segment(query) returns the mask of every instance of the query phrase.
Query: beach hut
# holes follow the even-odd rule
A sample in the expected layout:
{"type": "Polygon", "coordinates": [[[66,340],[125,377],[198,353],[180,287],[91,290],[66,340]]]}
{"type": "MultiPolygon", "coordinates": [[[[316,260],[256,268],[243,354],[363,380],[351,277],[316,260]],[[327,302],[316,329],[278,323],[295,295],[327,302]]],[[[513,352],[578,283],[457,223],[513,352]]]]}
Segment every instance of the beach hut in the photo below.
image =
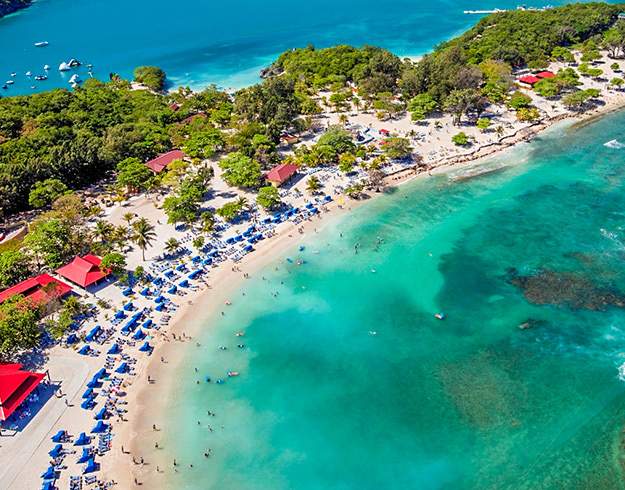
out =
{"type": "Polygon", "coordinates": [[[59,430],[56,435],[55,434],[52,438],[52,442],[56,442],[58,443],[63,442],[63,441],[66,437],[67,432],[64,430],[59,430]]]}
{"type": "Polygon", "coordinates": [[[82,446],[87,445],[91,442],[91,437],[87,436],[84,431],[82,432],[79,437],[74,443],[74,446],[82,446]]]}
{"type": "Polygon", "coordinates": [[[82,355],[86,355],[88,354],[90,350],[90,346],[89,345],[85,345],[80,349],[78,353],[82,355]]]}
{"type": "Polygon", "coordinates": [[[77,463],[80,464],[85,463],[92,457],[90,448],[85,447],[83,450],[82,455],[78,458],[77,463]]]}
{"type": "Polygon", "coordinates": [[[94,416],[95,420],[101,420],[105,419],[107,415],[107,411],[106,407],[104,407],[94,416]]]}
{"type": "Polygon", "coordinates": [[[537,77],[530,75],[517,79],[517,83],[520,87],[527,88],[533,88],[534,85],[542,79],[537,77]]]}
{"type": "Polygon", "coordinates": [[[263,177],[267,185],[271,185],[275,187],[278,187],[286,183],[292,182],[296,177],[299,167],[295,165],[289,164],[281,164],[276,167],[269,172],[263,177]]]}
{"type": "Polygon", "coordinates": [[[50,466],[47,470],[42,476],[43,479],[46,480],[52,480],[56,479],[56,473],[53,466],[50,466]]]}
{"type": "Polygon", "coordinates": [[[109,426],[106,424],[101,420],[100,419],[94,428],[93,428],[91,432],[94,433],[103,433],[107,431],[109,426]]]}
{"type": "Polygon", "coordinates": [[[101,259],[91,254],[81,257],[75,257],[72,262],[56,270],[57,273],[67,279],[71,282],[81,287],[86,288],[91,285],[96,284],[101,280],[109,276],[111,272],[110,268],[104,272],[100,269],[101,259]]]}
{"type": "Polygon", "coordinates": [[[116,343],[114,344],[113,344],[107,353],[110,354],[116,354],[120,352],[121,350],[120,344],[116,343]]]}
{"type": "Polygon", "coordinates": [[[57,444],[49,453],[50,457],[55,458],[63,454],[63,448],[62,444],[57,444]]]}
{"type": "Polygon", "coordinates": [[[145,163],[154,173],[159,173],[165,169],[169,164],[175,160],[180,159],[184,159],[186,156],[182,151],[178,150],[173,150],[145,163]]]}

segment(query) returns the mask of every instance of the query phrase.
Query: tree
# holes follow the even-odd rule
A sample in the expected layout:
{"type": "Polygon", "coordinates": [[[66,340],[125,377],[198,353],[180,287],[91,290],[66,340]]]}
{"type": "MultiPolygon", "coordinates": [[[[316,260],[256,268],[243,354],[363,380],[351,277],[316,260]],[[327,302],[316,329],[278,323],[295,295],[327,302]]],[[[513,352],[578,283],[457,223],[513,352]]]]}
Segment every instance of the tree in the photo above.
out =
{"type": "Polygon", "coordinates": [[[174,159],[166,168],[165,174],[162,180],[162,184],[178,188],[188,175],[189,171],[190,164],[188,161],[180,159],[174,159]]]}
{"type": "Polygon", "coordinates": [[[215,224],[214,226],[215,219],[213,215],[210,211],[205,211],[200,214],[201,227],[200,231],[204,234],[209,234],[215,232],[215,224]]]}
{"type": "Polygon", "coordinates": [[[200,188],[201,183],[193,179],[185,179],[182,183],[176,194],[165,199],[163,203],[163,207],[168,217],[168,223],[176,223],[181,222],[187,224],[191,224],[197,220],[202,198],[202,191],[200,188]]]}
{"type": "Polygon", "coordinates": [[[351,134],[339,125],[332,125],[327,130],[323,136],[319,139],[318,144],[320,146],[331,146],[337,154],[346,153],[344,152],[352,151],[355,147],[351,134]]]}
{"type": "Polygon", "coordinates": [[[526,108],[522,108],[517,111],[517,119],[520,121],[527,121],[531,122],[540,118],[540,116],[537,109],[533,108],[530,109],[526,108]]]}
{"type": "Polygon", "coordinates": [[[552,49],[552,57],[559,61],[562,61],[568,63],[574,63],[575,59],[573,53],[568,49],[564,47],[559,46],[552,49]]]}
{"type": "Polygon", "coordinates": [[[58,179],[47,179],[42,182],[36,182],[35,186],[31,190],[29,196],[29,204],[35,208],[40,208],[50,204],[59,196],[63,194],[67,191],[67,186],[58,179]]]}
{"type": "Polygon", "coordinates": [[[16,250],[7,250],[7,251],[0,253],[0,287],[4,288],[12,286],[28,278],[31,272],[30,261],[26,255],[20,251],[16,250]]]}
{"type": "Polygon", "coordinates": [[[254,161],[250,158],[240,153],[229,153],[228,156],[221,159],[218,165],[225,171],[222,175],[223,180],[230,185],[241,188],[249,188],[256,187],[259,182],[261,174],[260,164],[254,161]]]}
{"type": "Polygon", "coordinates": [[[311,176],[306,183],[307,185],[306,189],[312,194],[313,194],[321,188],[321,183],[319,179],[315,175],[311,175],[311,176]]]}
{"type": "Polygon", "coordinates": [[[345,114],[341,114],[338,119],[339,124],[346,126],[349,122],[349,119],[347,115],[345,114]]]}
{"type": "Polygon", "coordinates": [[[110,223],[109,223],[104,220],[99,220],[95,223],[95,227],[93,233],[94,238],[99,240],[102,243],[106,242],[112,239],[112,236],[114,232],[114,226],[110,223]]]}
{"type": "Polygon", "coordinates": [[[132,221],[136,216],[136,214],[131,212],[126,212],[122,217],[122,219],[128,223],[128,226],[130,226],[132,221]]]}
{"type": "Polygon", "coordinates": [[[13,295],[4,300],[0,305],[0,358],[4,361],[10,360],[15,353],[23,349],[28,349],[35,346],[39,338],[39,332],[37,326],[38,317],[36,305],[29,299],[25,298],[20,295],[13,295]]]}
{"type": "Polygon", "coordinates": [[[469,140],[468,136],[463,132],[459,132],[451,138],[454,144],[463,146],[467,144],[469,140]]]}
{"type": "Polygon", "coordinates": [[[505,132],[505,130],[503,126],[502,125],[498,125],[495,129],[496,135],[500,138],[502,137],[505,132]]]}
{"type": "Polygon", "coordinates": [[[560,93],[558,86],[554,83],[553,79],[542,79],[534,85],[533,90],[542,96],[548,98],[556,96],[560,93]]]}
{"type": "Polygon", "coordinates": [[[116,253],[109,253],[103,256],[99,268],[104,273],[110,269],[110,272],[115,275],[120,275],[126,272],[126,261],[123,255],[116,253]]]}
{"type": "Polygon", "coordinates": [[[149,223],[147,219],[142,217],[132,225],[133,233],[131,239],[142,251],[142,257],[145,262],[145,250],[153,245],[150,244],[156,239],[156,234],[154,231],[154,227],[149,223]]]}
{"type": "Polygon", "coordinates": [[[169,253],[172,254],[176,252],[180,245],[179,241],[176,238],[172,237],[165,242],[165,245],[164,250],[169,253]]]}
{"type": "Polygon", "coordinates": [[[391,159],[400,159],[409,156],[412,152],[409,140],[405,138],[393,137],[387,137],[380,145],[384,151],[386,156],[391,159]]]}
{"type": "Polygon", "coordinates": [[[407,110],[413,112],[411,119],[414,121],[422,120],[424,119],[438,108],[438,104],[429,93],[423,93],[425,94],[420,94],[413,98],[407,106],[407,110]]]}
{"type": "Polygon", "coordinates": [[[216,213],[224,219],[228,221],[235,218],[241,214],[242,208],[240,204],[236,201],[232,201],[225,204],[220,208],[216,209],[216,213]]]}
{"type": "Polygon", "coordinates": [[[615,62],[610,65],[610,67],[611,69],[616,72],[620,71],[620,65],[616,62],[615,62]]]}
{"type": "Polygon", "coordinates": [[[205,242],[205,240],[204,236],[199,236],[195,238],[194,238],[192,243],[195,248],[199,250],[200,249],[204,246],[205,242]]]}
{"type": "Polygon", "coordinates": [[[360,197],[364,187],[362,184],[354,184],[354,185],[347,187],[344,191],[346,195],[352,198],[357,199],[360,197]]]}
{"type": "Polygon", "coordinates": [[[491,123],[489,119],[485,118],[482,118],[478,120],[476,125],[481,131],[485,132],[491,125],[491,123]]]}
{"type": "Polygon", "coordinates": [[[142,188],[146,188],[147,183],[149,182],[153,174],[149,167],[136,158],[129,158],[122,161],[117,164],[117,180],[120,186],[125,187],[130,190],[134,190],[142,188]]]}
{"type": "Polygon", "coordinates": [[[446,100],[445,109],[453,113],[456,117],[454,123],[459,125],[462,113],[467,113],[482,106],[484,102],[475,89],[463,89],[461,90],[455,90],[450,93],[446,100]]]}
{"type": "Polygon", "coordinates": [[[164,71],[156,67],[150,66],[142,66],[135,69],[133,73],[133,76],[136,81],[146,86],[150,89],[156,92],[162,90],[165,86],[166,75],[164,71]]]}
{"type": "Polygon", "coordinates": [[[272,186],[267,186],[259,189],[258,195],[256,199],[257,204],[267,210],[270,210],[281,204],[281,199],[278,191],[279,190],[272,186]]]}
{"type": "Polygon", "coordinates": [[[48,219],[33,225],[33,229],[24,237],[24,242],[37,259],[40,266],[42,263],[49,266],[54,269],[60,267],[70,255],[72,250],[71,231],[68,224],[59,219],[48,219]]]}
{"type": "Polygon", "coordinates": [[[344,173],[348,173],[352,171],[356,160],[356,157],[351,153],[343,153],[339,158],[339,170],[344,173]]]}
{"type": "Polygon", "coordinates": [[[509,106],[518,111],[520,109],[529,107],[531,102],[531,98],[524,94],[519,91],[515,91],[517,92],[513,93],[508,102],[509,106]]]}
{"type": "Polygon", "coordinates": [[[615,78],[610,81],[610,84],[620,90],[621,87],[625,82],[623,79],[619,78],[615,78]]]}

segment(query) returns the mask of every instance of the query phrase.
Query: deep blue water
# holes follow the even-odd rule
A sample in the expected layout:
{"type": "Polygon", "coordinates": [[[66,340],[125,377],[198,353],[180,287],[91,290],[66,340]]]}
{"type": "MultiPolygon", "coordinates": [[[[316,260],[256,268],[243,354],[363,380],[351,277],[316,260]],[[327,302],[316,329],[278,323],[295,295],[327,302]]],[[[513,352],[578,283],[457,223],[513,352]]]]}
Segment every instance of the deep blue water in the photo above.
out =
{"type": "MultiPolygon", "coordinates": [[[[171,86],[187,85],[198,88],[214,83],[225,88],[239,88],[259,81],[258,72],[285,50],[310,44],[323,48],[339,43],[359,46],[365,44],[382,46],[401,56],[419,55],[431,50],[434,45],[464,31],[478,20],[478,16],[462,14],[464,9],[501,8],[517,8],[513,0],[476,0],[390,1],[362,0],[358,2],[338,2],[327,0],[297,3],[238,0],[223,2],[193,0],[181,3],[158,0],[109,1],[37,0],[32,6],[0,20],[0,86],[15,71],[14,84],[1,95],[18,94],[69,86],[68,81],[75,70],[84,81],[88,76],[85,65],[70,72],[58,73],[59,63],[75,58],[85,64],[92,63],[94,76],[106,81],[111,71],[130,79],[134,68],[143,65],[157,65],[166,71],[171,86]],[[43,74],[45,64],[51,65],[47,80],[35,82],[24,75],[30,70],[33,76],[43,74]],[[35,48],[33,44],[44,39],[50,43],[46,48],[35,48]]],[[[559,0],[554,5],[566,3],[559,0]]]]}

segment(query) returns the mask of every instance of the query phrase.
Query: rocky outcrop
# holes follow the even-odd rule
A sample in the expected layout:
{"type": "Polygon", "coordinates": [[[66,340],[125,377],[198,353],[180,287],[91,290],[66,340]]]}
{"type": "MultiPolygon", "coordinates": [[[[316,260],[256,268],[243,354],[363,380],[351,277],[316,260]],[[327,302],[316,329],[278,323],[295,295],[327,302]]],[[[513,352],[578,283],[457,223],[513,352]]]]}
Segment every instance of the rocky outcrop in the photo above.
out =
{"type": "Polygon", "coordinates": [[[12,13],[16,11],[27,7],[31,5],[32,0],[0,0],[0,17],[2,17],[12,13]]]}

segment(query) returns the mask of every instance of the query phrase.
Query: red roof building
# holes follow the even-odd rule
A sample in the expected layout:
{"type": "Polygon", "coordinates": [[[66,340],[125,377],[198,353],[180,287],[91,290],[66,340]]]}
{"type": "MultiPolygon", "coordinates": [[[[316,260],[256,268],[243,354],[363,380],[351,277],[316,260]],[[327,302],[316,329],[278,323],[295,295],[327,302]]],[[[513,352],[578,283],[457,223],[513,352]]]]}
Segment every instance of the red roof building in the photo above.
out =
{"type": "Polygon", "coordinates": [[[176,124],[179,126],[192,123],[194,119],[198,117],[203,118],[207,118],[206,114],[202,112],[195,114],[188,117],[176,124]]]}
{"type": "Polygon", "coordinates": [[[43,287],[52,282],[58,283],[59,287],[59,298],[73,289],[72,287],[56,279],[48,274],[44,273],[35,278],[28,279],[10,288],[0,292],[0,303],[2,302],[12,295],[20,294],[32,300],[36,303],[49,301],[50,299],[43,290],[43,287]]]}
{"type": "Polygon", "coordinates": [[[299,168],[297,165],[287,164],[281,164],[273,169],[265,175],[264,179],[273,185],[278,186],[288,181],[292,180],[296,173],[299,168]]]}
{"type": "Polygon", "coordinates": [[[91,254],[89,254],[83,257],[75,257],[72,262],[56,270],[57,273],[72,282],[84,288],[104,278],[110,274],[110,270],[105,273],[102,272],[99,267],[101,262],[101,259],[91,254]]]}
{"type": "Polygon", "coordinates": [[[39,384],[46,374],[30,372],[21,370],[22,364],[0,363],[0,421],[6,421],[11,415],[39,384]]]}
{"type": "Polygon", "coordinates": [[[528,75],[530,76],[526,76],[519,79],[518,80],[519,85],[524,86],[533,87],[533,85],[541,80],[541,78],[538,78],[534,76],[528,75]]]}
{"type": "Polygon", "coordinates": [[[186,157],[186,156],[182,151],[178,150],[174,150],[149,161],[145,163],[153,172],[158,173],[162,171],[172,162],[177,159],[182,159],[186,157]]]}
{"type": "Polygon", "coordinates": [[[170,109],[174,111],[178,111],[180,108],[180,106],[179,105],[174,103],[169,106],[170,109]]]}
{"type": "Polygon", "coordinates": [[[556,75],[555,74],[549,71],[544,71],[542,72],[536,73],[534,76],[540,79],[548,78],[552,78],[556,75]]]}

